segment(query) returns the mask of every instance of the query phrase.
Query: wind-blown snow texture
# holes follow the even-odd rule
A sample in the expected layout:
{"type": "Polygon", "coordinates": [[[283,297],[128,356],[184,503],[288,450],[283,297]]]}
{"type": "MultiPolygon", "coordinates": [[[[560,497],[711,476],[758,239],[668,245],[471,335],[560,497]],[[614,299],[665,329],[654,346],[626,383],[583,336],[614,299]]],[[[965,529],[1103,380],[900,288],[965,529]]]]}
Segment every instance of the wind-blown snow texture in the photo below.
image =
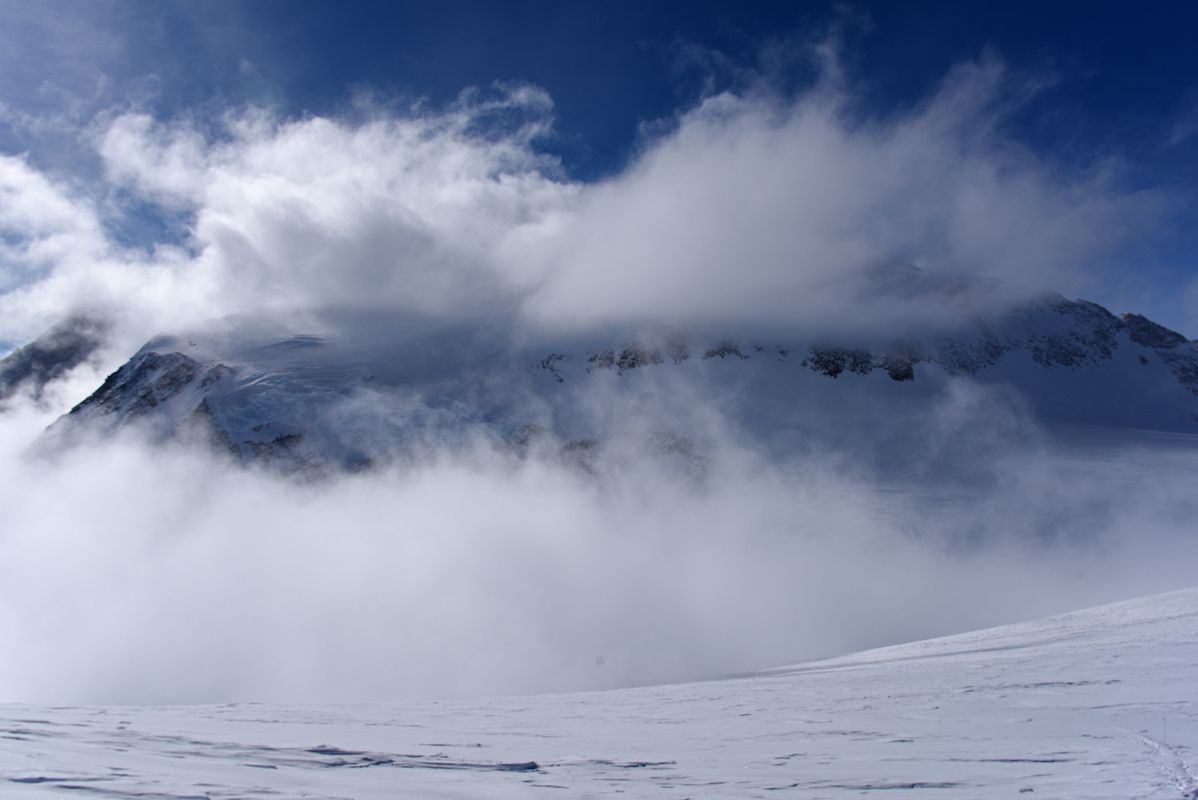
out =
{"type": "Polygon", "coordinates": [[[905,797],[1192,798],[1198,795],[1198,772],[1193,747],[1198,731],[1198,595],[1196,588],[1030,622],[904,645],[727,680],[602,692],[390,706],[274,706],[254,704],[178,707],[0,707],[0,794],[6,797],[212,798],[577,797],[905,797]]]}

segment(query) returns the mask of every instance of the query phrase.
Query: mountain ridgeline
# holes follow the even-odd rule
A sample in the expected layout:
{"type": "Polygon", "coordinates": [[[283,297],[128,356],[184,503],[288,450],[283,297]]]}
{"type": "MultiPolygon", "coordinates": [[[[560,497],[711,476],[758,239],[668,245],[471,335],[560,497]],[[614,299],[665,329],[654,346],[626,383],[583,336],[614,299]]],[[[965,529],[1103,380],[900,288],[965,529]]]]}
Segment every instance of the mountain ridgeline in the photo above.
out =
{"type": "Polygon", "coordinates": [[[53,327],[35,340],[13,352],[0,361],[0,406],[23,394],[38,402],[43,400],[47,386],[62,378],[70,371],[92,358],[103,342],[109,327],[105,320],[89,315],[72,315],[53,327]]]}
{"type": "MultiPolygon", "coordinates": [[[[484,441],[518,454],[539,448],[590,470],[605,459],[651,456],[694,470],[713,431],[759,440],[779,449],[849,427],[882,432],[932,415],[956,386],[978,387],[1002,399],[1001,407],[1043,423],[1198,433],[1198,344],[1138,314],[1115,315],[1097,304],[1046,294],[993,315],[975,315],[951,331],[853,342],[688,334],[639,334],[620,341],[572,338],[557,347],[518,343],[502,327],[369,318],[297,332],[295,327],[229,320],[208,331],[155,338],[48,430],[44,440],[57,446],[134,427],[157,441],[186,440],[210,447],[236,461],[265,463],[304,473],[363,468],[484,441]]],[[[61,371],[75,363],[80,349],[67,347],[61,371]]],[[[37,375],[55,375],[56,365],[41,365],[37,375]]]]}

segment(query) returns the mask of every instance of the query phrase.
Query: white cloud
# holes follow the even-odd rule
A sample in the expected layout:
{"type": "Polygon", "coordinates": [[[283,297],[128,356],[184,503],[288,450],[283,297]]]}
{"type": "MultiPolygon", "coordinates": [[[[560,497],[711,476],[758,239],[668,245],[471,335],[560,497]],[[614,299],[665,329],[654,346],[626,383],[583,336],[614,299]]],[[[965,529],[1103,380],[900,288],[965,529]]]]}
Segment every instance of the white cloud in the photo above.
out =
{"type": "Polygon", "coordinates": [[[190,207],[202,189],[202,179],[207,158],[208,143],[197,131],[184,127],[167,128],[157,124],[148,114],[130,113],[118,117],[107,126],[99,147],[110,178],[117,183],[130,183],[147,196],[165,204],[190,207]]]}
{"type": "MultiPolygon", "coordinates": [[[[712,429],[715,478],[702,488],[646,467],[595,485],[536,457],[520,464],[490,451],[437,453],[425,463],[304,486],[181,451],[121,439],[34,464],[16,456],[50,418],[20,409],[0,419],[0,477],[13,501],[0,508],[0,637],[18,657],[0,660],[0,684],[14,698],[121,700],[303,699],[561,688],[685,678],[1009,619],[1189,579],[1192,469],[1104,477],[1037,450],[1034,431],[1004,397],[957,384],[947,403],[900,427],[920,433],[916,465],[948,471],[964,451],[987,482],[982,495],[947,502],[862,481],[870,432],[784,466],[723,439],[718,398],[681,396],[677,386],[645,385],[621,405],[594,391],[575,410],[619,425],[680,414],[712,429]]],[[[1067,282],[1151,218],[1159,198],[1124,191],[1107,168],[1073,174],[1003,139],[1003,70],[990,61],[962,67],[925,103],[883,120],[862,113],[842,80],[787,102],[754,93],[714,95],[683,114],[620,173],[592,186],[571,181],[536,148],[552,117],[545,93],[519,84],[467,94],[446,109],[372,110],[355,119],[279,119],[251,109],[205,124],[122,113],[102,124],[96,139],[108,182],[82,192],[9,156],[0,161],[4,271],[0,337],[31,336],[73,307],[103,305],[118,316],[117,361],[153,332],[224,314],[335,306],[451,319],[510,311],[530,326],[652,322],[864,326],[936,316],[928,303],[874,295],[860,268],[899,256],[951,274],[986,274],[1038,283],[1067,282]],[[138,213],[122,191],[187,220],[186,242],[123,247],[107,231],[111,213],[138,213]]],[[[61,401],[96,385],[87,365],[61,401]]]]}
{"type": "MultiPolygon", "coordinates": [[[[54,461],[29,461],[16,456],[39,420],[0,416],[0,477],[9,492],[0,513],[0,640],[0,700],[63,702],[340,701],[559,690],[700,678],[1016,619],[1178,586],[1192,580],[1193,454],[1166,454],[1114,453],[1106,460],[1006,446],[970,451],[978,469],[993,467],[1003,478],[993,485],[899,491],[861,478],[858,465],[818,456],[781,466],[727,442],[713,451],[711,480],[698,485],[646,464],[623,464],[598,483],[539,456],[521,462],[486,449],[439,455],[413,466],[301,484],[176,448],[147,448],[129,436],[75,450],[54,461]]],[[[950,400],[954,421],[984,438],[1004,432],[976,397],[950,400]]]]}
{"type": "Polygon", "coordinates": [[[126,352],[157,327],[177,319],[211,314],[212,306],[203,304],[203,297],[214,295],[201,265],[196,265],[176,248],[160,247],[149,252],[125,250],[114,243],[106,231],[102,212],[89,195],[61,180],[52,180],[18,157],[0,156],[0,327],[0,340],[19,341],[31,339],[72,311],[81,309],[115,314],[118,322],[116,346],[126,352]]]}
{"type": "Polygon", "coordinates": [[[119,117],[106,131],[99,145],[112,179],[194,213],[193,244],[197,261],[221,276],[223,291],[213,312],[328,304],[358,305],[457,314],[493,292],[493,282],[511,292],[492,264],[489,252],[508,232],[566,202],[578,188],[547,176],[555,166],[530,148],[548,101],[538,89],[505,86],[499,97],[467,97],[441,114],[375,118],[354,124],[321,118],[281,122],[255,112],[229,119],[221,140],[206,140],[193,128],[161,125],[142,115],[119,117]],[[491,116],[532,115],[533,121],[495,137],[472,129],[491,116]]]}
{"type": "Polygon", "coordinates": [[[898,258],[947,274],[984,274],[1046,288],[1084,286],[1087,267],[1148,228],[1166,200],[1152,193],[1123,190],[1110,164],[1073,173],[1004,139],[1002,124],[1017,96],[998,61],[986,59],[957,67],[926,102],[884,119],[864,113],[846,82],[826,80],[790,102],[758,92],[713,95],[683,114],[620,173],[590,186],[565,179],[557,162],[539,153],[536,142],[550,130],[552,106],[544,92],[521,84],[469,92],[447,108],[373,109],[352,120],[314,117],[282,121],[256,109],[231,114],[214,122],[160,121],[136,112],[116,116],[100,128],[95,141],[110,183],[91,192],[99,197],[118,187],[189,221],[186,247],[140,248],[130,253],[103,241],[99,211],[57,187],[54,204],[37,204],[47,180],[22,165],[21,207],[45,215],[16,235],[22,248],[50,248],[39,232],[69,214],[80,226],[34,278],[8,267],[7,283],[22,288],[0,298],[3,312],[35,296],[43,325],[82,297],[103,296],[148,325],[235,312],[335,304],[463,316],[499,306],[518,311],[528,322],[570,326],[609,323],[865,325],[926,322],[961,311],[950,304],[881,297],[861,269],[898,258]]]}
{"type": "MultiPolygon", "coordinates": [[[[847,91],[826,83],[789,104],[760,96],[717,95],[680,117],[676,130],[652,144],[626,173],[590,190],[543,241],[544,284],[530,302],[534,312],[554,318],[653,318],[663,314],[737,321],[744,318],[854,325],[876,315],[898,318],[936,314],[935,307],[864,301],[859,269],[898,257],[946,274],[983,274],[1044,288],[1076,286],[1088,263],[1143,228],[1156,210],[1159,198],[1120,190],[1110,171],[1099,166],[1086,174],[1067,174],[1003,139],[998,128],[1006,96],[1002,66],[992,60],[958,67],[926,103],[890,119],[863,118],[847,91]]],[[[539,253],[516,251],[512,259],[537,258],[539,253]]]]}
{"type": "Polygon", "coordinates": [[[91,203],[77,198],[68,186],[52,181],[18,157],[0,156],[0,288],[4,319],[0,324],[0,339],[32,336],[48,325],[46,321],[59,319],[78,298],[76,290],[75,279],[63,277],[76,274],[80,266],[104,258],[108,245],[99,217],[91,203]]]}

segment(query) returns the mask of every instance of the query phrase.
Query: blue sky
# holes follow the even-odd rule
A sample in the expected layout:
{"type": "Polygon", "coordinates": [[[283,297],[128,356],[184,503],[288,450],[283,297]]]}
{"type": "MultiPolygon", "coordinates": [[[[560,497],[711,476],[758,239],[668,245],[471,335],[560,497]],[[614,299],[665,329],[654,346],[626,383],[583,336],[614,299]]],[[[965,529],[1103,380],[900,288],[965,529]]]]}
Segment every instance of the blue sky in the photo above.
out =
{"type": "MultiPolygon", "coordinates": [[[[200,129],[230,110],[265,106],[283,119],[355,117],[367,96],[373,105],[441,109],[467,87],[514,81],[542,88],[552,101],[552,129],[537,138],[535,149],[558,159],[565,179],[589,185],[620,177],[684,113],[723,90],[742,96],[767,93],[780,105],[805,94],[827,73],[817,60],[818,44],[834,40],[851,101],[845,111],[866,126],[912,113],[929,103],[956,65],[991,59],[1003,64],[1003,87],[991,107],[1003,148],[1030,152],[1041,170],[1075,176],[1110,168],[1121,192],[1151,191],[1161,207],[1117,245],[1095,253],[1083,279],[1058,288],[1083,294],[1120,310],[1143,310],[1192,336],[1198,333],[1198,241],[1193,192],[1198,170],[1198,49],[1191,45],[1198,9],[1187,4],[1013,3],[575,2],[334,2],[323,0],[64,2],[28,3],[0,0],[0,150],[85,193],[106,171],[95,149],[96,133],[117,116],[137,111],[167,123],[184,119],[200,129]]],[[[122,241],[178,238],[172,210],[121,188],[124,213],[109,221],[122,241]]]]}
{"type": "MultiPolygon", "coordinates": [[[[199,3],[170,0],[110,2],[7,4],[5,73],[5,103],[46,110],[63,95],[38,86],[45,82],[84,101],[139,102],[169,114],[210,102],[268,102],[290,113],[331,113],[343,107],[352,92],[366,90],[445,101],[467,86],[502,80],[529,81],[545,88],[555,100],[562,153],[575,175],[589,179],[616,166],[634,144],[639,124],[669,115],[714,83],[734,83],[733,68],[758,67],[768,46],[821,35],[838,24],[850,42],[847,60],[878,111],[917,100],[928,92],[951,65],[990,49],[1015,67],[1053,82],[1051,93],[1019,119],[1021,135],[1034,145],[1060,149],[1067,158],[1113,153],[1141,157],[1158,178],[1180,167],[1188,180],[1196,174],[1191,160],[1159,152],[1179,126],[1198,130],[1198,49],[1191,45],[1198,9],[1183,3],[1150,4],[1136,10],[1124,3],[968,3],[922,2],[863,4],[778,2],[551,2],[547,0],[421,3],[314,0],[211,0],[199,3]],[[101,74],[110,83],[99,93],[93,85],[101,74]]],[[[804,82],[812,76],[800,58],[777,69],[784,81],[804,82]]],[[[34,144],[9,135],[5,144],[34,144]]]]}

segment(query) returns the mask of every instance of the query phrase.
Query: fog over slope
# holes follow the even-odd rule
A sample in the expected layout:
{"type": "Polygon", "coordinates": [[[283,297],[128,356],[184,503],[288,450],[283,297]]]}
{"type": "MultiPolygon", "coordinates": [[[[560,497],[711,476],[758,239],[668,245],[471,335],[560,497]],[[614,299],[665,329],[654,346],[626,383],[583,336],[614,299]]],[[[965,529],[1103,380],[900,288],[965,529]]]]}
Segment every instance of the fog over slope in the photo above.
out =
{"type": "MultiPolygon", "coordinates": [[[[1002,136],[1002,118],[1019,92],[995,60],[960,65],[924,103],[882,120],[864,114],[836,70],[795,100],[755,90],[709,97],[668,124],[623,171],[595,185],[573,182],[535,146],[552,131],[552,102],[535,86],[505,85],[467,92],[448,109],[364,107],[346,118],[277,119],[251,108],[217,119],[154,120],[133,110],[97,120],[91,133],[107,179],[96,187],[41,173],[20,157],[0,157],[0,231],[6,283],[0,296],[0,338],[24,343],[73,311],[109,321],[105,343],[52,382],[16,392],[0,419],[0,570],[0,699],[122,701],[361,699],[598,687],[704,677],[984,625],[1187,584],[1195,561],[1193,474],[1198,452],[1191,436],[1060,428],[1071,408],[1062,404],[1051,426],[1022,389],[925,363],[934,379],[905,384],[880,371],[833,378],[790,361],[796,404],[762,358],[694,358],[624,375],[586,360],[599,351],[680,334],[707,348],[726,334],[744,342],[853,342],[937,336],[1043,299],[1042,286],[1070,291],[1129,237],[1144,235],[1169,199],[1124,185],[1112,164],[1071,171],[1045,162],[1002,136]],[[362,460],[359,471],[284,472],[261,460],[235,458],[200,436],[164,436],[153,426],[174,412],[168,398],[142,394],[145,425],[92,429],[82,446],[46,449],[43,431],[141,349],[249,366],[211,413],[237,432],[279,418],[331,414],[365,446],[402,432],[406,458],[362,460]],[[912,262],[962,290],[946,297],[877,283],[878,265],[912,262]],[[160,240],[128,244],[122,227],[150,212],[161,225],[160,240]],[[566,382],[530,366],[561,348],[575,355],[566,382]]],[[[1167,362],[1135,363],[1128,325],[1115,319],[1123,370],[1167,370],[1167,362]]]]}
{"type": "MultiPolygon", "coordinates": [[[[700,488],[643,462],[608,473],[603,482],[537,459],[518,463],[484,448],[431,458],[418,466],[301,483],[266,472],[234,468],[193,451],[150,449],[127,440],[75,451],[53,464],[17,460],[16,420],[6,418],[5,586],[0,626],[12,647],[3,661],[3,683],[12,697],[107,700],[342,699],[600,686],[699,677],[983,624],[1191,581],[1194,450],[1106,449],[1095,455],[990,447],[972,467],[994,473],[978,493],[938,486],[894,491],[860,477],[835,454],[781,465],[727,443],[708,483],[700,488]]],[[[971,435],[1001,439],[1003,430],[982,428],[971,435]]],[[[958,398],[966,415],[974,398],[958,398]]]]}

